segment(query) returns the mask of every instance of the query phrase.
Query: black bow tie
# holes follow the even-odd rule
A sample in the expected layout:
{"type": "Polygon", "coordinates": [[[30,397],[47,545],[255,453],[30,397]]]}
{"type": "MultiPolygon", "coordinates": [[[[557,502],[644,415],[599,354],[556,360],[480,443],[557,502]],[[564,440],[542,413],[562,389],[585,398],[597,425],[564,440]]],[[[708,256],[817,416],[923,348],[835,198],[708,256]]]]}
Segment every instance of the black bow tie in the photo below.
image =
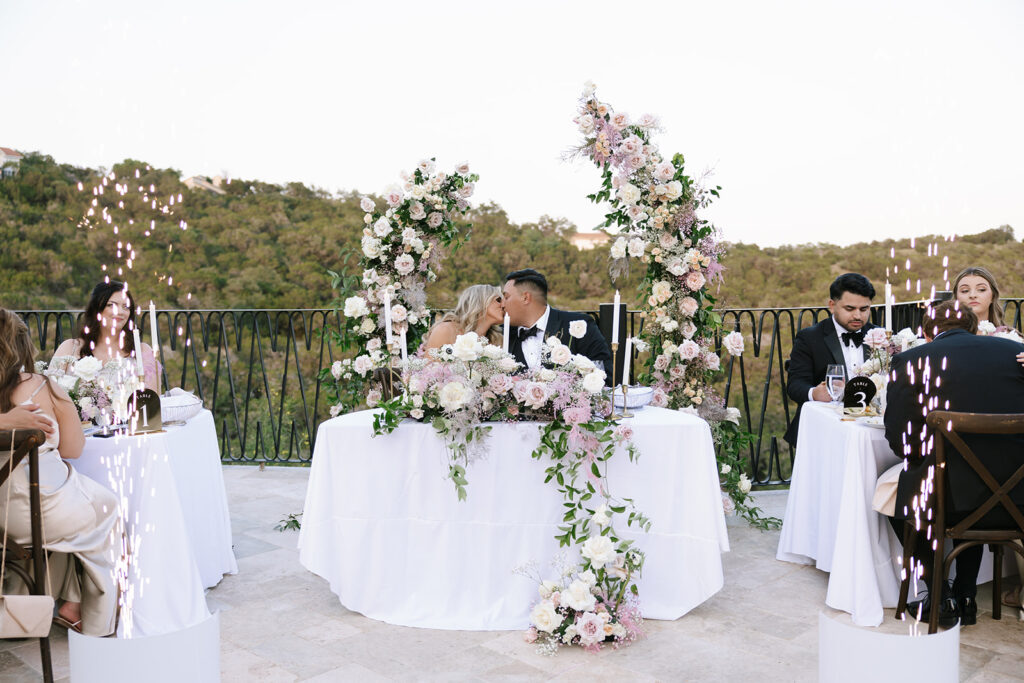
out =
{"type": "Polygon", "coordinates": [[[863,344],[865,333],[866,332],[862,329],[856,332],[845,332],[841,334],[841,337],[844,345],[848,345],[852,341],[855,346],[859,347],[863,344]]]}
{"type": "Polygon", "coordinates": [[[517,334],[517,340],[521,343],[527,339],[534,336],[539,333],[539,329],[535,326],[528,328],[520,328],[517,334]]]}

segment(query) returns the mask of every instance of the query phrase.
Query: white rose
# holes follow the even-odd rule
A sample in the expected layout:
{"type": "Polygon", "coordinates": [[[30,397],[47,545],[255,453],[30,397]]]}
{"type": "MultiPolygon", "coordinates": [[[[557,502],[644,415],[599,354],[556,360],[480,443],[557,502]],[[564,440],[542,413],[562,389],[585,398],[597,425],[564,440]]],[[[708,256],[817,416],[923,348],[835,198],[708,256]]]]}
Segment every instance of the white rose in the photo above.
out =
{"type": "Polygon", "coordinates": [[[560,587],[554,582],[549,580],[545,580],[539,585],[538,590],[539,596],[543,599],[548,599],[560,587]]]}
{"type": "Polygon", "coordinates": [[[464,162],[456,166],[455,170],[457,174],[464,175],[468,175],[470,171],[470,165],[466,162],[464,162]]]}
{"type": "Polygon", "coordinates": [[[597,394],[604,390],[606,373],[603,371],[595,369],[584,377],[582,383],[585,390],[592,394],[597,394]]]}
{"type": "Polygon", "coordinates": [[[591,587],[595,586],[597,582],[596,576],[594,574],[591,570],[587,570],[579,575],[579,580],[591,587]]]}
{"type": "Polygon", "coordinates": [[[479,358],[483,350],[483,343],[475,332],[469,332],[465,334],[457,336],[453,346],[454,355],[461,360],[466,361],[474,361],[479,358]]]}
{"type": "Polygon", "coordinates": [[[597,569],[601,569],[607,564],[613,563],[615,558],[616,553],[614,545],[608,536],[591,536],[583,545],[581,553],[584,557],[590,560],[593,567],[597,569]]]}
{"type": "Polygon", "coordinates": [[[356,296],[347,298],[344,307],[344,315],[348,318],[358,318],[367,315],[369,312],[366,301],[361,297],[356,296]]]}
{"type": "Polygon", "coordinates": [[[569,323],[569,334],[573,337],[579,339],[584,338],[587,328],[587,322],[584,320],[576,320],[569,323]]]}
{"type": "Polygon", "coordinates": [[[439,393],[438,400],[442,408],[450,412],[458,409],[465,405],[471,397],[471,393],[468,387],[460,382],[454,381],[445,385],[439,393]]]}
{"type": "Polygon", "coordinates": [[[417,408],[413,408],[415,409],[410,410],[409,415],[414,419],[421,420],[424,416],[424,410],[417,408]]]}
{"type": "Polygon", "coordinates": [[[384,217],[382,217],[374,223],[373,228],[374,233],[379,237],[385,237],[392,231],[392,227],[389,221],[384,217]]]}
{"type": "Polygon", "coordinates": [[[362,251],[366,257],[371,259],[379,257],[381,253],[381,244],[379,240],[370,236],[363,236],[361,243],[362,251]]]}
{"type": "Polygon", "coordinates": [[[557,377],[557,373],[553,370],[549,368],[545,368],[540,371],[538,376],[540,380],[546,382],[551,382],[557,377]]]}
{"type": "Polygon", "coordinates": [[[403,189],[397,185],[391,185],[385,189],[385,198],[389,205],[393,207],[397,206],[402,202],[404,194],[403,189]]]}
{"type": "Polygon", "coordinates": [[[367,335],[373,333],[376,329],[376,324],[372,318],[367,317],[363,319],[363,321],[359,329],[362,334],[367,335]]]}
{"type": "Polygon", "coordinates": [[[360,208],[365,212],[369,213],[375,211],[375,204],[373,200],[368,197],[362,197],[360,201],[360,208]]]}
{"type": "Polygon", "coordinates": [[[744,341],[742,336],[738,331],[734,331],[727,334],[723,340],[723,345],[732,356],[741,356],[744,350],[744,341]]]}
{"type": "Polygon", "coordinates": [[[556,627],[560,625],[561,621],[553,604],[550,600],[542,600],[532,610],[530,616],[530,621],[538,630],[547,633],[551,633],[556,627]]]}
{"type": "Polygon", "coordinates": [[[617,193],[618,198],[624,203],[628,205],[635,205],[641,198],[641,192],[637,187],[630,183],[626,183],[620,187],[617,193]]]}
{"type": "Polygon", "coordinates": [[[602,528],[608,525],[611,521],[611,517],[610,512],[606,504],[602,503],[602,505],[596,510],[591,518],[592,523],[602,528]]]}
{"type": "Polygon", "coordinates": [[[103,363],[93,356],[86,356],[77,360],[73,366],[73,371],[75,375],[85,381],[90,381],[94,379],[102,369],[103,363]]]}
{"type": "Polygon", "coordinates": [[[574,355],[572,359],[573,365],[584,375],[590,373],[597,367],[588,357],[581,355],[574,355]]]}
{"type": "Polygon", "coordinates": [[[666,190],[665,195],[669,201],[673,201],[682,196],[682,186],[680,181],[672,181],[666,184],[666,190]]]}
{"type": "Polygon", "coordinates": [[[638,258],[642,257],[644,254],[646,246],[645,242],[640,237],[636,237],[629,241],[628,248],[628,252],[631,257],[638,258]]]}
{"type": "Polygon", "coordinates": [[[337,404],[330,407],[330,414],[332,418],[337,416],[344,410],[344,406],[341,404],[337,404]]]}
{"type": "Polygon", "coordinates": [[[669,162],[661,162],[654,168],[654,175],[656,179],[662,182],[670,181],[674,177],[675,171],[674,166],[669,162]]]}
{"type": "Polygon", "coordinates": [[[741,414],[740,410],[734,407],[730,407],[726,409],[725,420],[733,423],[739,426],[739,421],[741,414]]]}
{"type": "Polygon", "coordinates": [[[415,268],[415,262],[412,256],[408,254],[403,254],[395,260],[394,265],[397,272],[401,275],[406,275],[412,272],[415,268]]]}
{"type": "Polygon", "coordinates": [[[551,362],[559,365],[563,365],[569,362],[573,357],[573,355],[568,347],[563,345],[559,345],[551,349],[550,358],[551,362]]]}
{"type": "Polygon", "coordinates": [[[426,216],[426,212],[422,203],[416,201],[411,204],[409,211],[410,218],[413,220],[423,220],[426,216]]]}
{"type": "Polygon", "coordinates": [[[509,372],[514,371],[518,364],[514,358],[506,356],[502,358],[498,361],[498,368],[504,372],[509,372]]]}
{"type": "Polygon", "coordinates": [[[679,323],[673,319],[667,319],[660,323],[662,328],[666,332],[673,332],[679,327],[679,323]]]}
{"type": "Polygon", "coordinates": [[[691,321],[687,321],[682,328],[683,335],[688,339],[692,339],[696,332],[697,328],[695,324],[691,321]]]}
{"type": "Polygon", "coordinates": [[[341,361],[335,361],[331,367],[331,374],[336,380],[340,379],[344,371],[344,367],[341,361]]]}
{"type": "Polygon", "coordinates": [[[590,611],[594,609],[596,605],[596,600],[594,596],[591,592],[590,586],[580,580],[576,580],[571,583],[567,589],[561,592],[560,597],[561,603],[566,605],[572,609],[579,611],[590,611]]]}
{"type": "Polygon", "coordinates": [[[393,322],[402,322],[406,320],[408,316],[408,312],[405,306],[396,303],[391,310],[391,317],[393,322]]]}
{"type": "Polygon", "coordinates": [[[681,276],[685,274],[688,269],[678,257],[672,257],[666,264],[667,271],[676,276],[681,276]]]}
{"type": "Polygon", "coordinates": [[[751,482],[745,473],[741,473],[738,483],[738,487],[742,493],[748,493],[751,489],[751,482]]]}
{"type": "Polygon", "coordinates": [[[727,464],[722,464],[720,468],[720,471],[722,475],[726,475],[730,473],[731,471],[731,466],[727,464]]]}
{"type": "Polygon", "coordinates": [[[361,376],[365,376],[367,372],[371,371],[373,368],[373,364],[369,356],[365,355],[360,355],[354,360],[352,369],[361,376]]]}
{"type": "Polygon", "coordinates": [[[577,118],[577,123],[581,132],[588,136],[593,133],[595,129],[595,124],[593,116],[585,114],[577,118]]]}
{"type": "Polygon", "coordinates": [[[444,219],[442,214],[436,211],[429,214],[427,220],[428,226],[435,229],[439,227],[443,222],[444,219]]]}
{"type": "Polygon", "coordinates": [[[987,320],[979,322],[977,330],[979,334],[986,335],[991,335],[995,333],[997,328],[994,324],[987,320]]]}
{"type": "Polygon", "coordinates": [[[627,248],[627,241],[625,237],[619,237],[612,245],[610,249],[610,256],[614,259],[626,258],[627,248]]]}

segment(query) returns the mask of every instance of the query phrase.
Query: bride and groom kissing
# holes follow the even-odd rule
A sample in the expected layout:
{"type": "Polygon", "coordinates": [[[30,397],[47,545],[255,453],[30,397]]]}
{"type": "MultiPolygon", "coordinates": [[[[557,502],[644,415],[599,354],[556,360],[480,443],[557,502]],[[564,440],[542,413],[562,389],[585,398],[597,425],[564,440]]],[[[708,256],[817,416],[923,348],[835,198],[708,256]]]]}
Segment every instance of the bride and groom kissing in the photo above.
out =
{"type": "Polygon", "coordinates": [[[552,308],[548,303],[548,284],[545,276],[533,269],[523,269],[507,274],[503,287],[483,284],[469,286],[461,293],[455,309],[447,313],[430,331],[425,346],[427,350],[455,342],[457,335],[472,331],[496,345],[502,345],[504,315],[509,317],[509,350],[518,362],[531,369],[541,366],[543,340],[553,336],[568,344],[571,338],[573,352],[585,356],[607,372],[612,364],[610,347],[591,316],[552,308]],[[570,324],[577,321],[585,322],[584,336],[578,338],[570,334],[570,324]]]}

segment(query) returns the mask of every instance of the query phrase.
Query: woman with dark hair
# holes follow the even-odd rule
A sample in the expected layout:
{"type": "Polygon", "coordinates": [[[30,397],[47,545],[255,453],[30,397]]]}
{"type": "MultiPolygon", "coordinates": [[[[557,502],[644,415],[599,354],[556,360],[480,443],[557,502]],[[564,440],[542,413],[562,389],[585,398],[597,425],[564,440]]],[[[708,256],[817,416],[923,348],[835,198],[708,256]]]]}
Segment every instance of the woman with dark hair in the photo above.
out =
{"type": "MultiPolygon", "coordinates": [[[[52,429],[39,451],[39,491],[41,500],[43,547],[51,552],[49,588],[62,603],[54,620],[58,624],[93,636],[104,636],[114,633],[117,595],[114,579],[114,561],[117,551],[117,539],[114,532],[118,503],[116,496],[101,485],[77,473],[65,460],[78,458],[82,454],[84,439],[77,410],[65,391],[53,381],[33,372],[35,353],[26,325],[16,314],[0,308],[0,413],[34,405],[34,412],[51,423],[52,429]]],[[[7,519],[7,532],[16,543],[31,544],[28,459],[23,459],[0,490],[0,519],[7,519]]],[[[0,453],[0,467],[10,467],[6,453],[0,453]]],[[[16,593],[21,588],[13,578],[9,589],[16,593]]]]}
{"type": "Polygon", "coordinates": [[[83,357],[92,356],[105,364],[113,362],[121,363],[140,354],[142,360],[146,387],[159,393],[160,381],[160,367],[153,350],[148,344],[142,343],[140,349],[135,349],[133,331],[137,327],[135,301],[123,282],[110,281],[98,284],[93,290],[81,322],[80,330],[75,338],[66,340],[55,350],[50,369],[65,367],[83,357]]]}

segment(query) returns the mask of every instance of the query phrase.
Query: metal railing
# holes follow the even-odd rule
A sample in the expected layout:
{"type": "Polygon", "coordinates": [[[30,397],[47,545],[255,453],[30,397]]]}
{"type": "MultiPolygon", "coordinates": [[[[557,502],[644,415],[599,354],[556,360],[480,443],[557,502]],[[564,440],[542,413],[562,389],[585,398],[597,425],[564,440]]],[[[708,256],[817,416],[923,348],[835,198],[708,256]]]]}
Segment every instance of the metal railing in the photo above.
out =
{"type": "MultiPolygon", "coordinates": [[[[170,310],[157,312],[164,388],[179,386],[198,395],[215,416],[223,461],[238,463],[309,464],[314,449],[317,426],[330,415],[318,377],[321,368],[329,367],[339,356],[326,330],[339,331],[344,319],[338,311],[329,309],[253,310],[170,310]]],[[[729,309],[721,311],[726,332],[738,329],[745,338],[746,353],[725,362],[717,388],[728,404],[740,408],[744,427],[755,436],[747,452],[756,486],[787,484],[792,471],[793,447],[780,439],[797,408],[786,393],[786,364],[796,332],[828,315],[825,307],[762,309],[729,309]]],[[[64,340],[74,335],[80,311],[20,311],[44,359],[64,340]]],[[[918,304],[899,304],[894,307],[894,328],[918,325],[921,311],[918,304]]],[[[1006,324],[1021,330],[1022,299],[1004,299],[1006,324]]],[[[630,334],[638,333],[642,324],[638,312],[629,313],[630,334]]],[[[149,314],[144,311],[138,324],[143,331],[149,330],[149,314]]],[[[873,321],[881,324],[883,314],[881,306],[873,309],[873,321]]]]}

